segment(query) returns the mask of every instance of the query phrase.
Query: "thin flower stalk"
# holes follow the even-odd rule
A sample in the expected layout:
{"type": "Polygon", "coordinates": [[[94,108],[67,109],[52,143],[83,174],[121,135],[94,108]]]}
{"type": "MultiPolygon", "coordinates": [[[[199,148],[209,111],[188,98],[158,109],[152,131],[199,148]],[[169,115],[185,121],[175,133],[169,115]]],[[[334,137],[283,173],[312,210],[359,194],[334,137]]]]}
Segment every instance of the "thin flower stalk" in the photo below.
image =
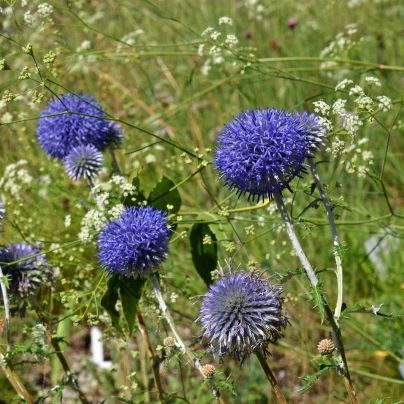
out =
{"type": "Polygon", "coordinates": [[[340,252],[342,247],[339,241],[335,224],[333,212],[321,181],[317,171],[316,166],[313,161],[309,160],[310,167],[314,178],[316,183],[317,188],[321,196],[322,202],[325,208],[331,232],[333,240],[335,262],[336,262],[337,290],[337,300],[336,307],[334,315],[336,319],[339,319],[341,313],[343,294],[343,270],[341,257],[340,252]]]}
{"type": "Polygon", "coordinates": [[[261,352],[255,352],[256,355],[268,379],[272,386],[278,403],[281,404],[286,404],[287,402],[281,389],[275,377],[268,364],[261,352]]]}
{"type": "Polygon", "coordinates": [[[142,315],[138,309],[137,314],[137,318],[144,343],[146,345],[148,358],[150,362],[151,368],[159,402],[162,403],[164,402],[163,391],[158,366],[159,368],[159,364],[154,355],[151,343],[147,329],[142,315]]]}
{"type": "Polygon", "coordinates": [[[6,334],[7,344],[7,351],[8,353],[11,349],[11,345],[10,318],[10,307],[8,297],[7,288],[5,283],[3,279],[4,275],[1,266],[0,267],[0,284],[2,295],[5,313],[6,334]]]}
{"type": "MultiPolygon", "coordinates": [[[[166,304],[163,296],[157,278],[154,276],[149,277],[149,278],[155,295],[158,301],[162,317],[164,318],[171,330],[175,338],[177,345],[182,353],[187,355],[196,368],[200,372],[204,379],[207,379],[203,372],[203,368],[199,360],[193,353],[185,344],[182,339],[177,332],[174,320],[166,304]]],[[[219,391],[215,386],[213,380],[209,378],[208,381],[210,387],[213,395],[217,401],[221,404],[226,404],[225,400],[224,400],[219,391]]]]}
{"type": "MultiPolygon", "coordinates": [[[[319,281],[317,276],[306,256],[296,235],[293,224],[289,216],[281,194],[275,192],[274,198],[286,226],[286,230],[297,256],[301,262],[308,278],[312,286],[315,287],[318,285],[319,281]]],[[[330,323],[332,330],[332,334],[337,346],[338,356],[340,360],[345,385],[349,395],[352,404],[356,404],[357,402],[356,395],[354,391],[345,354],[345,351],[342,339],[341,331],[337,320],[334,315],[324,295],[322,294],[322,301],[326,314],[327,318],[330,323]]]]}

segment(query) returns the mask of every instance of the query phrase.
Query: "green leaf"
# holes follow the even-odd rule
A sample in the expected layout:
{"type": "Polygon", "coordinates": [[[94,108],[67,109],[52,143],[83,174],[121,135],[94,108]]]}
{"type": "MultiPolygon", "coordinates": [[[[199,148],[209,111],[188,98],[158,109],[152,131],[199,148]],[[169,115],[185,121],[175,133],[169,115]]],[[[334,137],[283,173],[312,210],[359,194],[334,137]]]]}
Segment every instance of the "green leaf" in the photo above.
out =
{"type": "Polygon", "coordinates": [[[333,369],[337,369],[335,365],[322,365],[319,371],[314,374],[301,377],[301,379],[307,382],[305,386],[302,387],[299,391],[300,393],[304,393],[308,391],[319,378],[325,373],[333,369]]]}
{"type": "Polygon", "coordinates": [[[174,182],[167,178],[168,177],[163,177],[156,185],[154,189],[150,193],[147,199],[149,205],[153,206],[155,208],[163,211],[167,211],[167,205],[171,205],[174,207],[170,211],[170,213],[176,213],[180,210],[181,204],[181,200],[180,195],[177,189],[173,189],[175,186],[174,182]]]}
{"type": "Polygon", "coordinates": [[[311,288],[311,292],[312,298],[315,303],[315,308],[316,306],[318,310],[321,317],[321,322],[323,323],[325,319],[326,315],[324,305],[323,299],[322,297],[323,293],[321,289],[321,283],[319,282],[316,286],[312,286],[311,288]]]}
{"type": "Polygon", "coordinates": [[[216,237],[207,224],[203,223],[195,223],[192,228],[190,234],[191,252],[193,263],[198,273],[207,285],[208,286],[212,283],[211,272],[216,269],[217,259],[217,248],[216,237]],[[210,244],[203,244],[204,236],[209,236],[212,241],[210,244]]]}
{"type": "Polygon", "coordinates": [[[394,318],[397,317],[402,317],[399,315],[395,315],[392,313],[381,313],[380,310],[383,305],[383,303],[381,304],[376,306],[372,305],[370,308],[366,308],[363,306],[359,304],[355,304],[354,306],[350,308],[346,308],[342,311],[341,318],[345,317],[347,314],[352,313],[360,313],[373,314],[378,316],[394,318]]]}
{"type": "Polygon", "coordinates": [[[119,298],[118,293],[118,289],[120,281],[119,280],[119,275],[112,275],[109,279],[107,285],[107,290],[101,300],[101,305],[109,314],[111,318],[112,324],[122,335],[123,332],[119,322],[119,313],[115,307],[117,302],[119,298]]]}
{"type": "Polygon", "coordinates": [[[131,277],[131,278],[122,279],[119,286],[120,290],[120,295],[122,304],[123,312],[127,322],[129,330],[129,335],[131,335],[136,321],[136,316],[140,299],[142,294],[144,283],[145,285],[145,279],[131,277]]]}

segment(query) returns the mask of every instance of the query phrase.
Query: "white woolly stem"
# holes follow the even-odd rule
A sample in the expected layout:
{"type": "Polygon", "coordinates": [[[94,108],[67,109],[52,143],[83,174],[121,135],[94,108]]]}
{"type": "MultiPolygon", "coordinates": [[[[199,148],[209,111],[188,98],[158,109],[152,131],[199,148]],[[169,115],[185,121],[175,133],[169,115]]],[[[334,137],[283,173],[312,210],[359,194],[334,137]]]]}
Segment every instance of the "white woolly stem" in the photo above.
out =
{"type": "Polygon", "coordinates": [[[6,332],[7,344],[7,352],[11,351],[11,340],[10,313],[10,309],[6,285],[3,279],[4,276],[2,270],[1,265],[0,268],[0,285],[1,287],[4,306],[5,312],[6,332]]]}
{"type": "Polygon", "coordinates": [[[310,167],[322,200],[322,202],[325,208],[331,232],[333,240],[335,262],[336,262],[337,290],[337,301],[334,316],[339,319],[341,312],[343,296],[343,270],[341,257],[340,255],[341,245],[339,242],[333,214],[331,207],[315,166],[314,162],[309,159],[310,167]]]}
{"type": "MultiPolygon", "coordinates": [[[[204,379],[207,379],[203,371],[203,368],[199,360],[193,353],[185,344],[177,332],[175,324],[172,316],[165,302],[158,280],[155,276],[150,276],[149,278],[155,295],[158,301],[161,313],[161,315],[165,320],[169,326],[175,338],[177,345],[182,353],[187,355],[198,370],[200,372],[204,379]]],[[[212,390],[213,395],[220,403],[225,404],[224,400],[221,396],[219,390],[215,388],[213,380],[212,381],[209,377],[208,382],[212,390]]]]}
{"type": "MultiPolygon", "coordinates": [[[[306,256],[296,235],[293,224],[289,216],[281,194],[279,193],[274,193],[274,198],[286,226],[287,233],[292,243],[295,252],[302,264],[308,278],[312,286],[315,287],[318,285],[319,281],[317,276],[306,256]]],[[[357,401],[350,377],[340,328],[337,320],[334,316],[332,311],[324,295],[322,293],[321,297],[328,320],[332,328],[332,332],[337,348],[338,356],[342,364],[344,381],[352,404],[357,403],[357,401]]]]}

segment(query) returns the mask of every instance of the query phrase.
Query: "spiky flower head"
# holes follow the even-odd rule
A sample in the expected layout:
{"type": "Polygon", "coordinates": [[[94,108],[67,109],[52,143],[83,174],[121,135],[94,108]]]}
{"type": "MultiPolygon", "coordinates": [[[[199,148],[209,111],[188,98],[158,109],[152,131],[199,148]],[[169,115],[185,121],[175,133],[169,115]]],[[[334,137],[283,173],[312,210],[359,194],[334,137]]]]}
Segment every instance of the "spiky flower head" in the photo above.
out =
{"type": "Polygon", "coordinates": [[[290,113],[283,110],[271,109],[244,111],[232,121],[227,123],[224,130],[219,136],[217,141],[219,145],[216,151],[214,163],[219,172],[220,178],[224,178],[230,190],[236,189],[238,193],[260,198],[270,197],[275,193],[280,193],[286,188],[290,189],[290,182],[304,170],[304,158],[312,158],[316,150],[325,140],[326,132],[315,115],[306,113],[290,113]]]}
{"type": "Polygon", "coordinates": [[[121,217],[109,223],[101,233],[98,238],[98,245],[100,251],[98,255],[102,267],[110,273],[116,273],[126,277],[132,276],[142,278],[153,273],[166,258],[169,248],[168,248],[170,231],[167,224],[168,220],[166,213],[151,207],[142,206],[140,207],[129,207],[124,210],[121,217]]]}
{"type": "Polygon", "coordinates": [[[197,322],[202,323],[202,336],[210,340],[210,350],[216,355],[223,356],[228,354],[233,355],[236,360],[244,361],[254,350],[259,350],[264,354],[268,353],[266,348],[269,343],[276,343],[282,335],[281,328],[287,326],[287,316],[283,314],[283,299],[281,295],[283,290],[281,285],[272,285],[268,279],[263,279],[255,273],[231,273],[224,276],[212,286],[204,297],[197,322]]]}
{"type": "Polygon", "coordinates": [[[39,142],[43,150],[53,157],[62,160],[69,154],[72,149],[80,145],[87,145],[91,144],[101,151],[105,149],[108,145],[116,145],[123,139],[122,135],[122,131],[118,125],[106,120],[106,116],[101,105],[91,96],[71,94],[67,94],[57,98],[53,98],[48,104],[45,110],[40,113],[36,134],[39,142]]]}
{"type": "Polygon", "coordinates": [[[320,354],[325,355],[330,355],[335,350],[335,346],[333,341],[332,340],[327,338],[328,339],[325,339],[321,340],[317,346],[317,348],[320,354]]]}
{"type": "MultiPolygon", "coordinates": [[[[35,294],[42,285],[53,279],[53,275],[52,270],[40,249],[28,244],[22,243],[20,244],[11,244],[4,247],[0,250],[0,264],[4,275],[9,277],[9,287],[8,291],[13,303],[19,304],[23,299],[35,294]]],[[[26,310],[23,308],[21,314],[26,310]]]]}
{"type": "Polygon", "coordinates": [[[76,181],[83,177],[89,181],[93,179],[101,169],[103,165],[103,157],[101,152],[96,149],[94,145],[81,145],[71,149],[69,154],[65,157],[64,162],[67,175],[71,178],[76,181]]]}

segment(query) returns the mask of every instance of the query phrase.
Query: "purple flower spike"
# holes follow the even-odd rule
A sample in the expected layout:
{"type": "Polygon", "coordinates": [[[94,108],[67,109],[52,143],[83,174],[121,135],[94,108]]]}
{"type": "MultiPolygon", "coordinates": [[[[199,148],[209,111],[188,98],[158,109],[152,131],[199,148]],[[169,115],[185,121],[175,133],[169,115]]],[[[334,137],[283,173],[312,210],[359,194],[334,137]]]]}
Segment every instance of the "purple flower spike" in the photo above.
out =
{"type": "Polygon", "coordinates": [[[305,158],[315,157],[313,153],[325,140],[326,132],[315,115],[305,113],[289,113],[282,110],[272,109],[259,110],[243,112],[232,121],[227,123],[224,130],[219,136],[217,141],[219,145],[216,151],[214,163],[219,172],[219,176],[224,179],[230,190],[236,189],[240,195],[249,193],[249,197],[270,197],[275,193],[281,193],[285,188],[290,189],[289,183],[302,172],[305,158]]]}
{"type": "Polygon", "coordinates": [[[264,355],[268,352],[266,348],[269,343],[276,343],[281,337],[281,327],[285,328],[287,324],[287,317],[283,315],[283,299],[281,295],[283,290],[281,285],[273,285],[267,280],[260,278],[256,273],[239,273],[226,275],[210,288],[203,301],[197,321],[202,323],[202,336],[210,340],[210,350],[216,355],[222,356],[227,355],[233,355],[236,360],[241,360],[241,364],[254,350],[260,350],[264,355]]]}
{"type": "Polygon", "coordinates": [[[139,277],[143,278],[153,273],[166,258],[169,249],[168,245],[169,241],[170,230],[167,226],[168,220],[165,213],[159,210],[149,207],[141,206],[143,207],[130,207],[125,209],[120,218],[117,219],[108,224],[104,230],[100,233],[98,240],[98,244],[100,252],[98,255],[102,267],[110,273],[116,273],[126,277],[139,277]]]}

